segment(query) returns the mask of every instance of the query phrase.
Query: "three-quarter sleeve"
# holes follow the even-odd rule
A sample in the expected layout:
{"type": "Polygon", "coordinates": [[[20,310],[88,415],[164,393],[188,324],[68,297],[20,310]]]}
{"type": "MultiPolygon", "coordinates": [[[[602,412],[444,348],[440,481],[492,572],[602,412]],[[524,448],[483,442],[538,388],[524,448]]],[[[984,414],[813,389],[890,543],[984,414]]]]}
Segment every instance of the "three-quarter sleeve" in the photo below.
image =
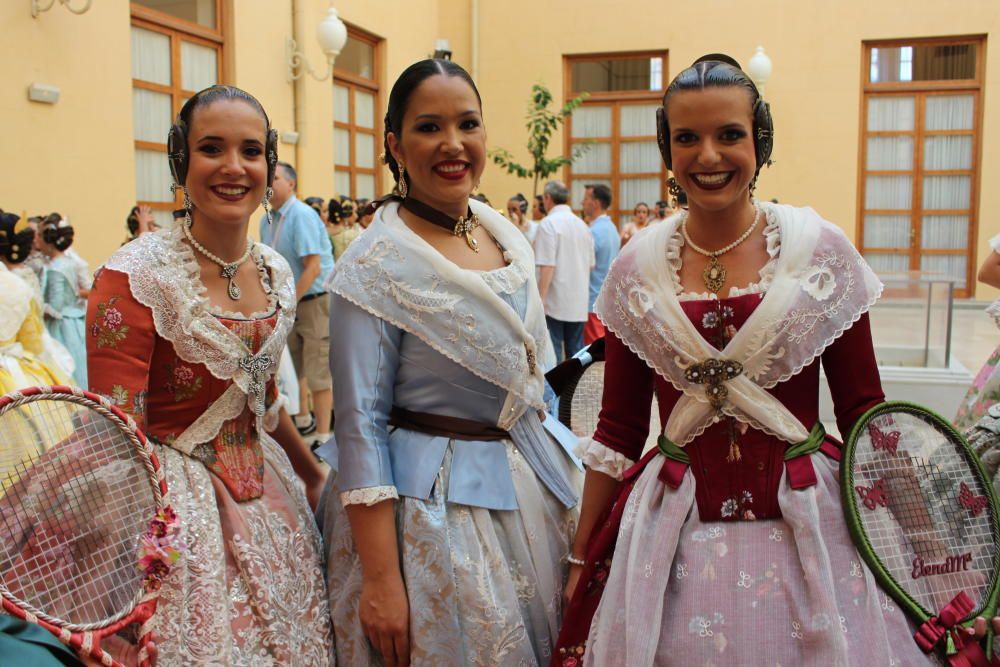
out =
{"type": "Polygon", "coordinates": [[[63,315],[62,311],[67,306],[72,304],[76,299],[76,294],[69,279],[58,269],[46,268],[43,281],[44,315],[53,319],[61,319],[63,315]]]}
{"type": "Polygon", "coordinates": [[[652,370],[615,335],[610,331],[606,337],[603,399],[597,428],[592,440],[582,442],[578,452],[587,466],[621,480],[623,471],[640,457],[649,432],[651,406],[654,387],[654,376],[652,370]]]}
{"type": "Polygon", "coordinates": [[[857,420],[867,411],[885,400],[878,371],[871,333],[869,314],[865,313],[852,327],[826,349],[822,356],[822,362],[831,392],[838,428],[845,438],[857,420]]]}
{"type": "Polygon", "coordinates": [[[337,484],[343,504],[372,504],[398,496],[394,483],[388,446],[389,427],[388,422],[393,403],[393,392],[398,365],[402,331],[334,293],[330,302],[330,364],[336,413],[334,432],[337,445],[339,466],[337,484]]]}
{"type": "Polygon", "coordinates": [[[87,315],[87,365],[91,391],[108,397],[124,411],[131,415],[141,429],[145,427],[145,407],[149,381],[149,370],[155,344],[155,329],[151,310],[137,301],[131,294],[128,276],[121,272],[105,269],[99,273],[88,300],[87,315]]]}

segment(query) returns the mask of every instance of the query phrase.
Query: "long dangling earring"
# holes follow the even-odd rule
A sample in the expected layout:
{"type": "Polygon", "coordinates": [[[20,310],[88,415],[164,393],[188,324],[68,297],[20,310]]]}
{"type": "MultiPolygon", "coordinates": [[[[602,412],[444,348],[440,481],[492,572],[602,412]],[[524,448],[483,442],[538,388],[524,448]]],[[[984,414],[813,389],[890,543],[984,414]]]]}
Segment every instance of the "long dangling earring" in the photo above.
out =
{"type": "Polygon", "coordinates": [[[185,187],[183,190],[183,201],[182,205],[185,210],[190,214],[193,209],[193,205],[189,196],[189,193],[185,187]]]}
{"type": "Polygon", "coordinates": [[[268,225],[271,225],[273,220],[272,211],[270,204],[270,200],[273,195],[273,187],[268,186],[265,191],[262,202],[262,206],[264,209],[267,217],[268,225]]]}
{"type": "Polygon", "coordinates": [[[401,197],[406,198],[408,193],[408,185],[405,176],[405,167],[401,162],[399,165],[399,169],[398,190],[401,197]]]}
{"type": "Polygon", "coordinates": [[[684,191],[675,178],[672,175],[667,181],[668,192],[672,197],[676,198],[682,195],[684,191]]]}
{"type": "Polygon", "coordinates": [[[749,185],[748,191],[749,199],[752,202],[754,199],[754,192],[756,187],[757,179],[757,174],[755,174],[749,185]]]}

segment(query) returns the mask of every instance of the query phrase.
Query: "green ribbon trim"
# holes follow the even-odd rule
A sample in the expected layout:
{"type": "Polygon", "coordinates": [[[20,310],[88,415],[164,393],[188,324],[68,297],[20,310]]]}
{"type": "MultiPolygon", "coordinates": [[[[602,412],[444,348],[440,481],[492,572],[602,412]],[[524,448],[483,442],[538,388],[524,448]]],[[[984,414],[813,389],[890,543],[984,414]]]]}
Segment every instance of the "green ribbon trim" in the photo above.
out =
{"type": "Polygon", "coordinates": [[[801,442],[791,446],[787,449],[783,459],[787,461],[800,456],[811,454],[819,450],[823,443],[826,436],[826,431],[821,423],[817,422],[813,427],[808,438],[801,442]]]}
{"type": "MultiPolygon", "coordinates": [[[[814,453],[819,450],[825,439],[826,432],[821,423],[817,422],[812,429],[808,438],[789,447],[784,454],[784,460],[790,460],[797,457],[814,453]]],[[[658,449],[662,455],[669,459],[688,465],[690,464],[690,458],[684,450],[673,442],[662,433],[657,440],[658,449]]]]}

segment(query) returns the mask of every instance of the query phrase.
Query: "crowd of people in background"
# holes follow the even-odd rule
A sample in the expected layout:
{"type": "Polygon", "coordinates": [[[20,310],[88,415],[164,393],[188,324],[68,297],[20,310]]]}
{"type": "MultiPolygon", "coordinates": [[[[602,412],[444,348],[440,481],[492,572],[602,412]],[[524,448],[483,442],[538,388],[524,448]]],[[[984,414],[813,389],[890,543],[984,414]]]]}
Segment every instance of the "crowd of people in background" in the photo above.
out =
{"type": "MultiPolygon", "coordinates": [[[[657,201],[653,210],[644,202],[635,203],[629,222],[613,221],[608,213],[612,208],[612,190],[605,184],[586,184],[578,210],[571,209],[568,188],[557,180],[545,184],[544,193],[530,199],[518,192],[506,201],[506,218],[521,231],[535,251],[536,270],[551,338],[559,359],[574,356],[581,348],[604,335],[603,326],[593,312],[594,302],[610,266],[620,248],[639,232],[679,211],[684,201],[657,201]]],[[[330,438],[333,407],[328,369],[326,363],[303,364],[302,358],[325,354],[329,340],[328,307],[324,307],[325,289],[338,259],[371,223],[374,213],[368,198],[297,196],[298,178],[294,166],[282,161],[276,173],[273,223],[262,217],[259,232],[263,242],[277,250],[288,261],[295,275],[300,314],[283,357],[281,386],[293,409],[295,425],[314,447],[330,438]]],[[[34,231],[28,256],[10,267],[13,274],[27,283],[35,298],[43,323],[44,350],[57,375],[87,387],[84,317],[93,276],[87,262],[72,248],[76,231],[68,219],[57,212],[42,216],[28,216],[19,225],[34,231]]],[[[127,213],[124,244],[160,228],[149,205],[138,204],[127,213]]],[[[473,197],[490,205],[487,197],[480,193],[473,197]]]]}

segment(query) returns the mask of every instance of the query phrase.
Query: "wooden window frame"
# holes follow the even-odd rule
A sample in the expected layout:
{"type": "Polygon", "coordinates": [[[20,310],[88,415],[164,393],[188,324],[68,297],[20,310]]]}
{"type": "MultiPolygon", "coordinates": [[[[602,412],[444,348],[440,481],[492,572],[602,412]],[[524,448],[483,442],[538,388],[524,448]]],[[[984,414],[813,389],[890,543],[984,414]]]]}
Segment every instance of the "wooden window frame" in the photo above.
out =
{"type": "Polygon", "coordinates": [[[374,176],[374,197],[378,197],[382,191],[383,169],[378,158],[383,141],[383,121],[378,112],[382,107],[382,87],[380,83],[382,79],[382,38],[355,26],[347,24],[348,38],[364,42],[371,46],[373,51],[372,71],[375,78],[368,79],[351,72],[339,69],[335,64],[331,85],[338,85],[348,90],[348,112],[349,122],[333,121],[334,129],[348,130],[349,154],[350,165],[337,165],[335,158],[332,162],[334,172],[348,173],[350,181],[350,192],[337,194],[355,199],[357,190],[357,176],[361,174],[374,176]],[[373,128],[364,128],[355,124],[354,93],[357,89],[374,95],[373,128]],[[358,133],[373,135],[375,150],[372,168],[357,167],[356,144],[356,137],[358,133]]]}
{"type": "MultiPolygon", "coordinates": [[[[622,181],[637,178],[658,178],[660,186],[659,200],[667,199],[666,181],[668,170],[661,161],[659,172],[628,172],[624,178],[620,171],[620,157],[621,145],[626,143],[656,141],[656,135],[620,136],[621,107],[638,104],[660,103],[667,84],[668,50],[648,50],[629,52],[576,54],[563,55],[564,67],[563,87],[566,101],[573,99],[584,91],[573,90],[572,79],[572,66],[578,62],[612,60],[629,60],[658,57],[662,59],[661,89],[649,91],[600,91],[589,93],[582,106],[612,106],[612,136],[608,138],[572,138],[572,115],[568,118],[564,126],[564,155],[571,155],[575,145],[583,143],[606,143],[611,145],[611,172],[606,174],[586,173],[573,173],[571,164],[563,167],[563,178],[571,192],[574,180],[589,182],[608,180],[612,191],[612,206],[607,213],[620,228],[623,215],[632,215],[632,209],[621,209],[620,188],[622,181]]],[[[655,205],[655,201],[647,202],[651,216],[655,205]]]]}
{"type": "MultiPolygon", "coordinates": [[[[226,40],[223,27],[226,17],[223,0],[215,0],[217,29],[213,29],[169,15],[136,3],[130,3],[131,15],[130,25],[162,34],[170,37],[171,53],[171,84],[167,86],[132,78],[132,87],[171,95],[171,113],[174,118],[186,99],[198,91],[183,89],[181,69],[181,42],[185,41],[203,46],[216,48],[217,54],[216,64],[217,68],[216,79],[219,83],[225,83],[226,61],[226,40]]],[[[180,207],[183,199],[182,191],[178,190],[172,202],[138,200],[137,204],[146,205],[155,210],[171,211],[180,207]]],[[[167,153],[166,136],[163,143],[133,140],[134,149],[167,153]]]]}
{"type": "Polygon", "coordinates": [[[956,287],[954,294],[960,298],[970,297],[975,291],[976,260],[982,151],[983,100],[986,35],[968,35],[963,36],[863,41],[859,122],[859,160],[855,235],[860,253],[892,254],[909,256],[909,271],[919,270],[922,255],[966,255],[966,287],[956,287]],[[975,77],[970,79],[900,82],[870,82],[872,49],[912,46],[960,45],[976,44],[975,77]],[[974,108],[971,130],[926,130],[924,126],[926,99],[955,93],[972,94],[974,108]],[[972,136],[972,154],[971,168],[954,170],[924,170],[924,140],[927,136],[972,136]],[[867,127],[868,103],[873,97],[912,96],[915,101],[914,131],[869,131],[867,127]],[[968,209],[943,209],[923,210],[923,177],[937,175],[970,175],[970,200],[968,209]],[[925,249],[915,244],[922,236],[923,218],[927,215],[968,215],[967,247],[963,249],[925,249]],[[868,175],[907,176],[912,177],[911,208],[907,210],[865,209],[866,179],[868,175]],[[909,170],[867,170],[867,144],[869,138],[882,136],[913,136],[913,165],[909,170]],[[910,215],[909,246],[901,248],[869,247],[865,245],[864,217],[866,213],[877,215],[910,215]]]}

